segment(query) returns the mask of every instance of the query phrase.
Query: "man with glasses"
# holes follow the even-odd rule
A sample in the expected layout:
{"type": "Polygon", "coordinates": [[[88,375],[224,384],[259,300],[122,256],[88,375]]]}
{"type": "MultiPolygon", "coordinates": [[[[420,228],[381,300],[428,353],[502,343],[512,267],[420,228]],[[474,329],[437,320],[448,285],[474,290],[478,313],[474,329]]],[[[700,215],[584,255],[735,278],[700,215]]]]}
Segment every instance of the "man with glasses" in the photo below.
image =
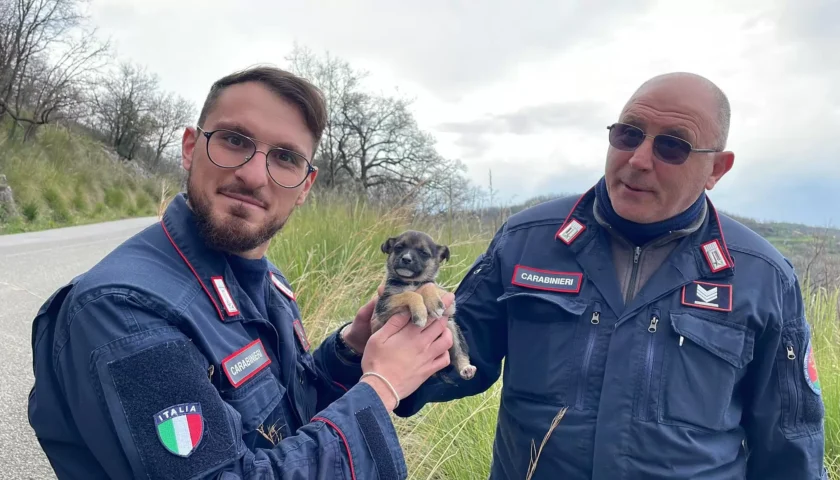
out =
{"type": "Polygon", "coordinates": [[[462,328],[477,374],[467,382],[449,369],[444,379],[432,377],[394,411],[401,416],[413,415],[429,402],[443,402],[484,392],[504,374],[491,471],[491,479],[523,479],[533,468],[533,480],[783,479],[824,480],[824,410],[814,354],[799,283],[791,264],[765,240],[730,218],[718,213],[704,191],[712,189],[733,166],[734,154],[725,150],[731,110],[724,94],[708,80],[690,73],[660,75],[641,85],[624,107],[617,122],[608,128],[605,176],[581,196],[550,201],[511,216],[468,272],[456,291],[457,321],[462,328]]]}
{"type": "MultiPolygon", "coordinates": [[[[306,198],[318,173],[311,163],[326,122],[326,108],[320,92],[304,80],[281,70],[258,67],[229,75],[213,84],[195,128],[187,128],[182,140],[183,166],[188,172],[187,191],[170,202],[161,221],[128,240],[91,269],[54,293],[38,313],[33,324],[34,387],[29,400],[29,420],[59,479],[137,478],[210,479],[387,479],[407,477],[406,466],[389,413],[424,380],[447,365],[452,339],[443,317],[422,329],[408,322],[408,315],[395,316],[373,336],[369,335],[373,301],[361,307],[356,317],[313,350],[304,330],[295,292],[280,270],[264,257],[270,241],[306,198]]],[[[448,307],[454,297],[450,294],[442,299],[448,307]]]]}

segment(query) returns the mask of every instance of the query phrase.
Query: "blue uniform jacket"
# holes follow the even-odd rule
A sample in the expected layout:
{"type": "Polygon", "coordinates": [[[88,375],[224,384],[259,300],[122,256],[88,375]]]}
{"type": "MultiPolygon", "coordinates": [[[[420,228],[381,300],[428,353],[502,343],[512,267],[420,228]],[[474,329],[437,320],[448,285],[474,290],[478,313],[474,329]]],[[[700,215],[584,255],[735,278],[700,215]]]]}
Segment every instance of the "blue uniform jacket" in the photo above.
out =
{"type": "Polygon", "coordinates": [[[827,477],[824,468],[824,410],[810,345],[810,336],[798,283],[791,264],[766,241],[737,222],[716,213],[710,202],[707,217],[699,230],[683,239],[631,302],[625,305],[616,275],[608,234],[593,216],[594,189],[581,196],[550,201],[511,216],[466,275],[456,291],[456,320],[463,330],[477,375],[468,382],[449,371],[445,382],[433,377],[396,409],[398,416],[411,416],[426,403],[451,400],[486,391],[504,372],[491,472],[491,479],[524,479],[535,449],[539,450],[552,422],[563,407],[569,407],[543,447],[532,479],[594,480],[735,479],[765,480],[778,479],[816,480],[827,477]]]}
{"type": "Polygon", "coordinates": [[[265,319],[237,284],[223,255],[210,251],[200,239],[182,193],[169,205],[161,222],[148,228],[117,248],[92,269],[60,289],[44,304],[34,321],[32,343],[36,381],[29,400],[29,420],[59,479],[139,478],[158,479],[389,479],[406,477],[406,467],[390,417],[376,393],[366,383],[359,383],[360,363],[349,364],[336,355],[335,335],[329,336],[314,352],[303,329],[293,290],[279,270],[272,265],[265,300],[270,317],[265,319]]]}

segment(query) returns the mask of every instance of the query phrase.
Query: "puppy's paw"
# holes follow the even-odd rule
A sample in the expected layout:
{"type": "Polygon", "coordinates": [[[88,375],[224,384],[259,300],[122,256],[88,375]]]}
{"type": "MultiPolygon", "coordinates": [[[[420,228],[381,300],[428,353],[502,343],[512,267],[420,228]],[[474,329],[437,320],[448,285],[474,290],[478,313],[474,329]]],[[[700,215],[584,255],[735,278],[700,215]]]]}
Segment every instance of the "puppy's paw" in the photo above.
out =
{"type": "Polygon", "coordinates": [[[428,316],[426,311],[417,309],[417,311],[413,311],[411,319],[412,322],[419,327],[423,328],[427,325],[428,316]]]}
{"type": "Polygon", "coordinates": [[[429,295],[427,294],[424,298],[424,304],[430,317],[437,318],[441,317],[444,313],[445,308],[443,303],[440,298],[436,295],[429,295]]]}
{"type": "Polygon", "coordinates": [[[473,378],[478,368],[472,365],[468,365],[460,369],[459,374],[463,379],[468,380],[473,378]]]}

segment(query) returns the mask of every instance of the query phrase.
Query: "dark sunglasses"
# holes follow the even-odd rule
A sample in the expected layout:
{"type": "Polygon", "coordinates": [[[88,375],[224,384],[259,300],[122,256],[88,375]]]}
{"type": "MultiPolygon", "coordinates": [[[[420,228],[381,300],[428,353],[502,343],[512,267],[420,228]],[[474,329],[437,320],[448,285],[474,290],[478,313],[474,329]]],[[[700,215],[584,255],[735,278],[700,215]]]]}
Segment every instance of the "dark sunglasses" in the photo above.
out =
{"type": "Polygon", "coordinates": [[[661,134],[655,136],[647,135],[639,128],[631,125],[620,123],[615,123],[607,127],[609,131],[609,142],[615,149],[626,151],[633,151],[643,143],[646,137],[653,137],[653,154],[663,162],[674,165],[679,165],[685,162],[692,152],[709,153],[719,151],[712,149],[695,149],[690,143],[683,139],[671,135],[661,134]]]}

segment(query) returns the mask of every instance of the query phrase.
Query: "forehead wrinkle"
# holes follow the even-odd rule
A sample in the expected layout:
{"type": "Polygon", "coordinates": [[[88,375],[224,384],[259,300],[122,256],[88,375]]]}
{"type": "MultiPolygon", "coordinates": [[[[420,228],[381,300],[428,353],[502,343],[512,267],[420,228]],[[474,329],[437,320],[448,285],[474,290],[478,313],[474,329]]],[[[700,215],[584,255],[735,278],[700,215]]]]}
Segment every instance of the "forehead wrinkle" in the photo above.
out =
{"type": "Polygon", "coordinates": [[[705,129],[703,123],[709,124],[703,120],[702,116],[689,115],[681,112],[664,110],[660,110],[640,102],[635,102],[627,108],[622,117],[629,119],[643,125],[638,126],[648,128],[649,122],[658,120],[658,117],[668,117],[669,123],[665,124],[659,131],[654,132],[646,131],[647,134],[664,133],[669,133],[666,131],[676,128],[680,128],[688,133],[686,140],[693,144],[705,135],[708,136],[708,132],[712,130],[708,124],[705,129]],[[672,121],[674,118],[676,122],[672,121]]]}

